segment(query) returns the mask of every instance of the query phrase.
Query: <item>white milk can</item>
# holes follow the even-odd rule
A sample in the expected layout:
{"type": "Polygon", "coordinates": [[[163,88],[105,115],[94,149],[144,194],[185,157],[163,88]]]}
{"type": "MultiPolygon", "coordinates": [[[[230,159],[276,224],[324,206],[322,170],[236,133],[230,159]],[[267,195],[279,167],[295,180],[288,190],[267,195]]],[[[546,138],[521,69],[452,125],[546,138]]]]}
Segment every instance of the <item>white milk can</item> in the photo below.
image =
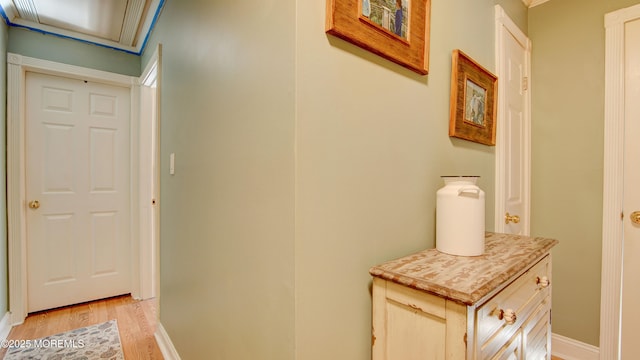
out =
{"type": "Polygon", "coordinates": [[[464,256],[476,256],[484,254],[485,218],[485,194],[476,184],[478,176],[442,176],[446,185],[437,191],[436,220],[436,247],[438,251],[449,254],[464,256]]]}

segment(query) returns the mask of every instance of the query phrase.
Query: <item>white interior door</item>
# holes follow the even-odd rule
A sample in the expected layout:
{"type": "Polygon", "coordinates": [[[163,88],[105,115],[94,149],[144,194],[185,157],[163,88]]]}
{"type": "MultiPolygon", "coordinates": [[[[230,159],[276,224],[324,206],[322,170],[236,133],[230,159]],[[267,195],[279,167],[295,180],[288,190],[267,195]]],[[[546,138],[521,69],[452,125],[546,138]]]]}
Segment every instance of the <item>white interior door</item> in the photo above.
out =
{"type": "Polygon", "coordinates": [[[496,6],[497,67],[498,77],[499,105],[497,126],[496,161],[496,216],[495,231],[504,233],[528,235],[530,230],[530,140],[529,87],[530,41],[508,17],[501,7],[496,6]]]}
{"type": "Polygon", "coordinates": [[[159,272],[158,267],[158,242],[159,238],[158,205],[159,192],[158,188],[159,176],[157,163],[158,149],[158,83],[159,50],[154,54],[155,60],[150,64],[150,68],[141,78],[142,85],[141,89],[140,138],[139,144],[140,152],[140,187],[139,192],[140,214],[140,251],[141,275],[140,298],[145,299],[156,297],[158,293],[159,272]]]}
{"type": "Polygon", "coordinates": [[[640,285],[637,280],[640,273],[640,212],[640,168],[639,164],[640,154],[640,103],[640,49],[640,19],[625,23],[625,124],[624,129],[625,135],[624,158],[624,192],[623,207],[624,219],[623,224],[624,230],[622,281],[623,285],[622,298],[622,306],[621,359],[640,359],[640,347],[636,344],[637,336],[640,332],[640,285]],[[634,217],[638,218],[634,222],[634,217]]]}
{"type": "Polygon", "coordinates": [[[130,158],[129,139],[130,89],[62,77],[26,72],[26,158],[27,240],[27,282],[28,312],[37,311],[131,292],[130,217],[130,158]]]}

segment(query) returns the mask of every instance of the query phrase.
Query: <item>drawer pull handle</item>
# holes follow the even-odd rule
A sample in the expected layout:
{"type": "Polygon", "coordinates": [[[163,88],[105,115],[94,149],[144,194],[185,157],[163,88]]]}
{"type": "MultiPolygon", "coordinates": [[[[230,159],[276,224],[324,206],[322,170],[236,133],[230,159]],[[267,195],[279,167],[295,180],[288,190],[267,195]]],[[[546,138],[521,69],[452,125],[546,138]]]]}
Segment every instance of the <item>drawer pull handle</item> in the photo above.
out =
{"type": "Polygon", "coordinates": [[[550,284],[550,282],[547,276],[543,276],[541,277],[537,277],[536,284],[538,284],[541,288],[545,288],[549,286],[550,284]]]}
{"type": "Polygon", "coordinates": [[[511,309],[502,310],[501,308],[499,315],[498,316],[500,320],[504,320],[506,325],[512,325],[517,321],[517,317],[515,311],[511,309]]]}

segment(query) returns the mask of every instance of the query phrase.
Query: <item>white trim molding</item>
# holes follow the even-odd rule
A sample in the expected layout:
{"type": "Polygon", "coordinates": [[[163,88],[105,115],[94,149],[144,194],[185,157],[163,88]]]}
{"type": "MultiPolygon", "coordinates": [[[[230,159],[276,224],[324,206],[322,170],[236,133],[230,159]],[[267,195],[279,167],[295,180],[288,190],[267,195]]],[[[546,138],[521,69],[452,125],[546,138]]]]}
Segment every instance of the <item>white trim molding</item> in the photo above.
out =
{"type": "Polygon", "coordinates": [[[2,318],[0,321],[0,341],[2,341],[6,340],[12,327],[10,322],[11,318],[10,314],[8,311],[2,318]]]}
{"type": "MultiPolygon", "coordinates": [[[[35,72],[99,82],[107,84],[131,88],[133,92],[137,85],[138,79],[133,77],[23,56],[17,54],[7,53],[7,195],[8,247],[9,298],[10,323],[14,325],[21,324],[27,316],[27,294],[26,213],[25,118],[25,86],[27,72],[35,72]]],[[[132,101],[132,127],[137,127],[138,117],[138,110],[133,111],[132,101]]],[[[138,262],[132,261],[133,268],[132,275],[137,273],[135,267],[139,266],[138,262]]],[[[137,224],[132,222],[132,234],[137,233],[137,224]]],[[[139,155],[132,149],[131,158],[135,158],[139,155]]],[[[132,236],[132,244],[137,244],[137,239],[132,236]]],[[[132,193],[131,198],[136,199],[137,193],[132,193]]],[[[134,287],[133,292],[140,291],[134,287]]],[[[135,172],[131,176],[137,176],[135,172]]]]}
{"type": "Polygon", "coordinates": [[[161,323],[158,322],[155,334],[155,338],[158,345],[165,360],[181,360],[181,359],[170,338],[168,334],[161,323]]]}
{"type": "Polygon", "coordinates": [[[8,54],[7,85],[7,181],[8,254],[9,292],[9,308],[11,315],[11,323],[15,325],[23,322],[27,315],[26,296],[26,248],[24,238],[26,233],[25,212],[24,159],[24,154],[21,147],[24,142],[24,122],[23,99],[25,76],[21,65],[22,57],[18,55],[8,54]]]}
{"type": "Polygon", "coordinates": [[[623,225],[621,217],[623,206],[623,183],[624,171],[623,167],[624,143],[624,100],[625,96],[624,85],[624,23],[640,18],[640,4],[604,15],[606,36],[605,53],[605,101],[604,146],[603,213],[601,292],[600,331],[600,352],[603,359],[620,359],[620,351],[622,268],[623,243],[623,225]]]}
{"type": "Polygon", "coordinates": [[[598,347],[588,344],[560,335],[553,333],[552,336],[552,354],[565,360],[600,360],[600,352],[598,347]]]}

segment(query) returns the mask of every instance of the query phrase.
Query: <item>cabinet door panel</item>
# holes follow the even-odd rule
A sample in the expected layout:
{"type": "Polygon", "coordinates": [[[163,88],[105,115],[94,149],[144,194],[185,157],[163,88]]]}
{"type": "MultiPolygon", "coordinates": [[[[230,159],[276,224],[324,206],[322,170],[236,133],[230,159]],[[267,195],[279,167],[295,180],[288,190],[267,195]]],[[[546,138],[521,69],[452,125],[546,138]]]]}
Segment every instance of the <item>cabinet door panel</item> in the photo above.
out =
{"type": "Polygon", "coordinates": [[[445,347],[446,323],[444,319],[425,313],[417,309],[391,301],[390,300],[387,304],[387,359],[391,360],[394,359],[413,360],[424,359],[444,359],[445,347]]]}
{"type": "Polygon", "coordinates": [[[481,358],[481,359],[502,360],[522,360],[522,332],[517,332],[510,340],[510,341],[501,348],[494,356],[481,358]]]}
{"type": "Polygon", "coordinates": [[[523,332],[525,337],[525,347],[524,360],[537,360],[550,359],[550,343],[551,339],[550,328],[550,299],[549,297],[545,299],[531,319],[523,328],[523,332]]]}

